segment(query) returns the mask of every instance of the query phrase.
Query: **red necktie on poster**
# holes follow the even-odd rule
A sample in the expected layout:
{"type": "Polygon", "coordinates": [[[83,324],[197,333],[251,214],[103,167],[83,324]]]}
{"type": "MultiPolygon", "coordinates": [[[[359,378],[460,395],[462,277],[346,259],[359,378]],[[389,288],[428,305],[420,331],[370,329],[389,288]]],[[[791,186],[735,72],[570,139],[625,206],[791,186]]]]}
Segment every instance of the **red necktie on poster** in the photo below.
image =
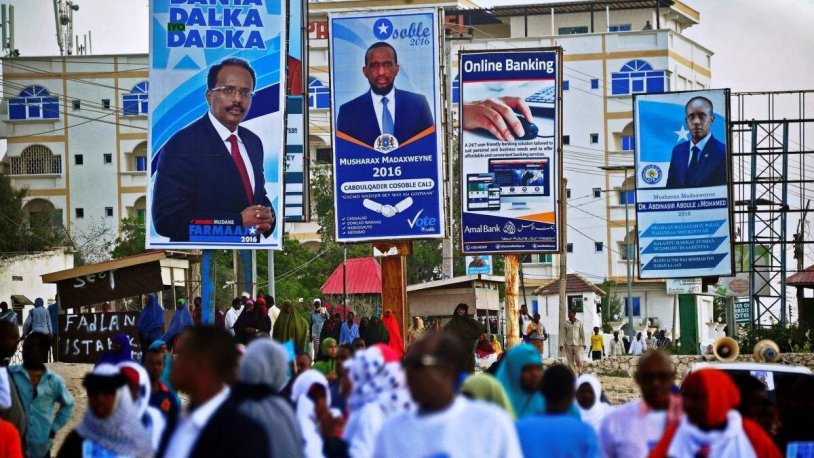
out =
{"type": "Polygon", "coordinates": [[[239,150],[237,136],[233,134],[227,138],[231,145],[231,154],[242,180],[244,189],[250,206],[253,202],[253,191],[246,167],[239,150]]]}

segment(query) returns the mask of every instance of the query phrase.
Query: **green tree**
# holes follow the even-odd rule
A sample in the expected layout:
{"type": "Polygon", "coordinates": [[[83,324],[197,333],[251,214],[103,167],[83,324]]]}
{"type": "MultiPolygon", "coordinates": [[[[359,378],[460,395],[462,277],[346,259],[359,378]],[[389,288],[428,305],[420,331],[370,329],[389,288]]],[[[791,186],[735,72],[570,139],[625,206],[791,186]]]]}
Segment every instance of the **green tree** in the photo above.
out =
{"type": "Polygon", "coordinates": [[[120,232],[114,243],[113,249],[111,253],[113,258],[117,258],[135,255],[147,251],[145,247],[145,224],[142,218],[135,217],[128,217],[121,220],[120,232]]]}
{"type": "Polygon", "coordinates": [[[623,300],[614,291],[617,282],[607,279],[598,285],[605,293],[601,300],[602,319],[604,332],[611,332],[612,329],[609,323],[612,321],[619,321],[613,317],[621,317],[623,300]]]}
{"type": "Polygon", "coordinates": [[[57,221],[57,214],[52,210],[46,210],[28,215],[23,210],[23,202],[28,193],[26,188],[16,189],[12,187],[10,179],[5,175],[0,173],[0,252],[23,252],[40,251],[70,245],[61,221],[57,221]]]}

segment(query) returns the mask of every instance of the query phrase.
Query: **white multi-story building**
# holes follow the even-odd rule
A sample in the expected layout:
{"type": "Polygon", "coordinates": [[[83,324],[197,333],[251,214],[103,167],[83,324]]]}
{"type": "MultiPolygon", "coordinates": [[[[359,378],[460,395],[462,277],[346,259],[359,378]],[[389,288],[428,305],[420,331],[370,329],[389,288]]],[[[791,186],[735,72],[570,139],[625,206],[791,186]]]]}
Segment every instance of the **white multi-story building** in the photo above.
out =
{"type": "Polygon", "coordinates": [[[23,208],[34,223],[38,213],[53,212],[57,223],[62,224],[78,246],[97,246],[100,255],[104,246],[118,235],[120,220],[126,217],[143,217],[146,205],[148,78],[147,55],[73,56],[9,58],[3,59],[3,100],[1,117],[7,141],[7,150],[2,163],[2,171],[10,177],[14,187],[30,189],[23,208]]]}

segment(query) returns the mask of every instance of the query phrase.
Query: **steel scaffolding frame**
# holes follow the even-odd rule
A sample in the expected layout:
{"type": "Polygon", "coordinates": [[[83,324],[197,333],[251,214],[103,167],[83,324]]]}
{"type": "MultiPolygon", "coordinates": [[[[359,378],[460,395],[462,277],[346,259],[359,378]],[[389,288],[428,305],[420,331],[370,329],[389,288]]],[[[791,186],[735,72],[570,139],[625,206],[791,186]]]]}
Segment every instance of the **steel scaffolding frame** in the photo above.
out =
{"type": "MultiPolygon", "coordinates": [[[[784,326],[796,319],[787,300],[786,281],[788,275],[787,256],[794,251],[793,229],[804,216],[808,200],[814,196],[814,147],[810,144],[814,137],[814,118],[806,118],[808,105],[814,103],[814,90],[797,91],[732,93],[731,100],[730,138],[731,142],[734,209],[736,272],[748,273],[750,281],[751,325],[756,326],[768,326],[778,323],[784,326]]],[[[803,256],[810,255],[805,248],[813,242],[809,235],[803,239],[803,256]]],[[[804,220],[800,226],[805,231],[806,225],[804,220]]]]}

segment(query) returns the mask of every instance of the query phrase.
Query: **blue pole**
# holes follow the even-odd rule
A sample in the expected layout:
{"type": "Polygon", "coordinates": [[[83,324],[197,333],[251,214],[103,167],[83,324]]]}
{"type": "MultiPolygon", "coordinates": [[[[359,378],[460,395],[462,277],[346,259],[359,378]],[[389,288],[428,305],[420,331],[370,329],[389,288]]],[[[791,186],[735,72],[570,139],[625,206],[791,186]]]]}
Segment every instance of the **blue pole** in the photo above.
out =
{"type": "Polygon", "coordinates": [[[201,275],[202,307],[201,323],[210,325],[214,324],[215,310],[215,250],[203,250],[201,260],[201,275]]]}
{"type": "Polygon", "coordinates": [[[252,255],[252,250],[236,250],[237,258],[236,280],[238,285],[238,296],[244,291],[249,293],[252,298],[256,297],[253,289],[254,285],[252,255]]]}

